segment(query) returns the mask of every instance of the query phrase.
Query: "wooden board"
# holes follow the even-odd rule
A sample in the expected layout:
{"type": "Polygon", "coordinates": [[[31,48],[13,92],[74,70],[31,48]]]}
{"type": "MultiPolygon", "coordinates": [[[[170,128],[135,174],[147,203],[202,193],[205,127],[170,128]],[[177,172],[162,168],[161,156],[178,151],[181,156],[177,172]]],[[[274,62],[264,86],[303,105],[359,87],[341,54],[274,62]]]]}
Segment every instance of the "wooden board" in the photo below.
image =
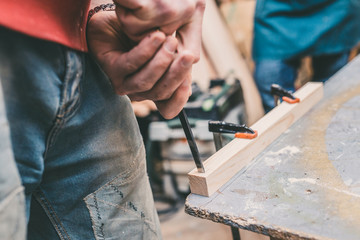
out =
{"type": "Polygon", "coordinates": [[[316,106],[302,117],[229,181],[209,198],[195,194],[190,194],[185,204],[187,213],[197,217],[267,235],[277,239],[351,240],[360,239],[360,133],[360,55],[324,84],[324,97],[316,106]]]}
{"type": "Polygon", "coordinates": [[[225,2],[221,3],[220,8],[222,14],[227,24],[237,46],[250,69],[252,72],[254,69],[254,63],[252,59],[252,48],[254,24],[254,16],[255,12],[256,0],[235,0],[237,1],[225,2]]]}
{"type": "Polygon", "coordinates": [[[231,73],[240,80],[243,91],[247,117],[247,124],[250,125],[254,123],[264,115],[261,99],[250,70],[249,67],[238,49],[226,23],[221,14],[220,11],[216,5],[215,0],[207,0],[206,3],[207,4],[204,16],[203,25],[203,45],[219,77],[226,77],[231,73]]]}
{"type": "Polygon", "coordinates": [[[208,91],[211,79],[215,79],[217,76],[217,74],[212,63],[209,58],[207,53],[203,46],[201,47],[200,56],[200,61],[193,65],[192,70],[192,80],[197,83],[197,84],[203,92],[204,91],[208,91]]]}
{"type": "Polygon", "coordinates": [[[300,103],[294,104],[290,104],[283,102],[254,124],[251,128],[258,131],[258,137],[252,140],[242,139],[235,139],[225,146],[204,162],[205,173],[199,173],[196,168],[188,174],[189,178],[191,192],[197,194],[205,196],[210,196],[245,166],[304,114],[316,104],[323,97],[323,90],[322,83],[308,83],[297,91],[294,95],[300,99],[300,103]]]}

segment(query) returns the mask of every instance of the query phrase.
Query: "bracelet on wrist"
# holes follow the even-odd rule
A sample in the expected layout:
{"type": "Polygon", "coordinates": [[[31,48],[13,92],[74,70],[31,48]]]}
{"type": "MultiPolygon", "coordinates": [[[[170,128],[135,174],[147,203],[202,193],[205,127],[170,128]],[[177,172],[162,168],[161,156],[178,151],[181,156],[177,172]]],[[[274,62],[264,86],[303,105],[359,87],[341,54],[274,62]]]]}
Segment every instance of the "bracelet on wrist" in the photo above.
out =
{"type": "Polygon", "coordinates": [[[109,3],[107,4],[102,4],[90,10],[89,9],[88,15],[88,20],[87,18],[88,22],[92,16],[96,13],[100,11],[114,11],[115,9],[115,4],[113,3],[109,3]]]}

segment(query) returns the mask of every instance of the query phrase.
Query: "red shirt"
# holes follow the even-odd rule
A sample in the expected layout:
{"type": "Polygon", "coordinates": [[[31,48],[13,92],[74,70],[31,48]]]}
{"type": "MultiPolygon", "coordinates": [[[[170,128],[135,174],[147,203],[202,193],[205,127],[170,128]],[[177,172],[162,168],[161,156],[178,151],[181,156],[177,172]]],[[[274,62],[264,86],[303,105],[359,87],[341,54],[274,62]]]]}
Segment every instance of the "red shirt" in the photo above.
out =
{"type": "Polygon", "coordinates": [[[90,0],[0,0],[0,25],[11,29],[34,37],[59,43],[74,49],[82,51],[87,51],[86,36],[86,27],[88,11],[90,3],[90,0]]]}

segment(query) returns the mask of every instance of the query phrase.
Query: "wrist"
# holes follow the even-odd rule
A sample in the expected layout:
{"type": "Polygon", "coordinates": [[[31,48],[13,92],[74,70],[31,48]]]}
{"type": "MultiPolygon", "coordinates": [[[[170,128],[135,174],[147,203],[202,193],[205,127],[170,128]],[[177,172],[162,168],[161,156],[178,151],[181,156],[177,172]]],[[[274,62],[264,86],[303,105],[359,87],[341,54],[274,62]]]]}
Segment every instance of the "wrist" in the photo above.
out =
{"type": "Polygon", "coordinates": [[[115,11],[115,4],[113,3],[103,3],[105,4],[101,4],[94,7],[89,10],[88,15],[88,20],[87,18],[88,22],[94,14],[95,15],[97,12],[104,11],[115,11]]]}
{"type": "Polygon", "coordinates": [[[90,3],[90,8],[88,9],[92,9],[102,4],[115,3],[111,0],[91,0],[90,3]]]}

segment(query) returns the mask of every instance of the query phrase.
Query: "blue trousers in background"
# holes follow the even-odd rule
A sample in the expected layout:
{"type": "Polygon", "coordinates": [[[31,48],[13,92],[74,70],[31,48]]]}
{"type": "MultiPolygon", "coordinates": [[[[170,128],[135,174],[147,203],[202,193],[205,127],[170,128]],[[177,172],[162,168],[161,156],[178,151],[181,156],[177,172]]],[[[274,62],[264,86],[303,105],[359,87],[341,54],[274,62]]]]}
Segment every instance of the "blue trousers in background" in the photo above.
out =
{"type": "MultiPolygon", "coordinates": [[[[262,99],[263,106],[266,113],[275,107],[273,96],[270,93],[271,85],[275,83],[290,91],[294,91],[294,84],[297,77],[298,69],[300,66],[300,59],[292,59],[290,60],[262,60],[255,62],[255,69],[254,78],[262,99]]],[[[323,82],[327,80],[348,62],[349,54],[348,52],[339,54],[316,56],[312,57],[313,77],[312,81],[323,82]]]]}

